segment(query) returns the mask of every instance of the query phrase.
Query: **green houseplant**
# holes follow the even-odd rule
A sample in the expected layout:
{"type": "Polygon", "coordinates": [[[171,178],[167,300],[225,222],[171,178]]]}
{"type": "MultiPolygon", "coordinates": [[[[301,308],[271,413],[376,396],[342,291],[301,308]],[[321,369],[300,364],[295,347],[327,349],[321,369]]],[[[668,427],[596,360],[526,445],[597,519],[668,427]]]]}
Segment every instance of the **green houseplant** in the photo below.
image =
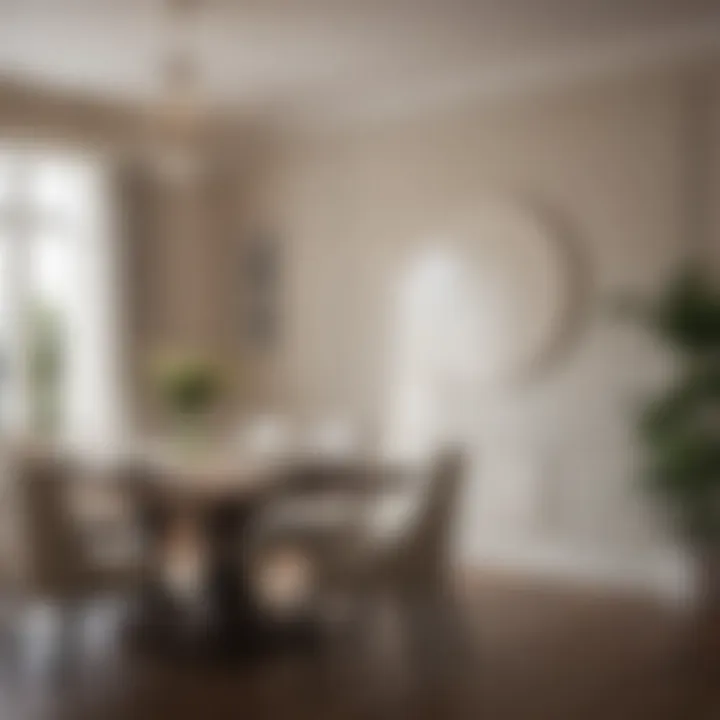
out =
{"type": "Polygon", "coordinates": [[[626,309],[656,333],[678,353],[680,360],[679,372],[669,387],[647,404],[641,416],[640,433],[648,454],[646,482],[650,490],[659,497],[691,546],[702,567],[706,593],[715,605],[720,599],[720,291],[710,275],[698,266],[689,266],[673,279],[654,302],[626,304],[626,309]]]}
{"type": "Polygon", "coordinates": [[[175,350],[157,355],[153,362],[153,377],[156,389],[164,409],[172,424],[175,432],[184,440],[193,442],[202,437],[207,428],[207,423],[221,396],[224,385],[220,364],[204,353],[196,350],[175,350]]]}
{"type": "Polygon", "coordinates": [[[61,387],[64,359],[64,334],[61,319],[55,309],[45,304],[39,303],[32,308],[29,319],[28,331],[29,345],[29,368],[31,395],[31,419],[33,430],[43,436],[52,435],[57,429],[60,418],[61,387]]]}

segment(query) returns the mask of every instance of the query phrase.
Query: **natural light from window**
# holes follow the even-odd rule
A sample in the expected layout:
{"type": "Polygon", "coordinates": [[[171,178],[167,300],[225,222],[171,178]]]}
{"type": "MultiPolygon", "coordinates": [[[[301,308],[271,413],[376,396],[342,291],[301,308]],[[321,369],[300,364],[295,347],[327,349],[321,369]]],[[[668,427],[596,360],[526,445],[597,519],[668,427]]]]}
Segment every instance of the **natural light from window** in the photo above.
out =
{"type": "Polygon", "coordinates": [[[116,437],[119,429],[119,396],[117,384],[117,305],[110,181],[107,164],[98,158],[30,149],[0,148],[0,415],[5,433],[24,433],[89,443],[116,437]]]}

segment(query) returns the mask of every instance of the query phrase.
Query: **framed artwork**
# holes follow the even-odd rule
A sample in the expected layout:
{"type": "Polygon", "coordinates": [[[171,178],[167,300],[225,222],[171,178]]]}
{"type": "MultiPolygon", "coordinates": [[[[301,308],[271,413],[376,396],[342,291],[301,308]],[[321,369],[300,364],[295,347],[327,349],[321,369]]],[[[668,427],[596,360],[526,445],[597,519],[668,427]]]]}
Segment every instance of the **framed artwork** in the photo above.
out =
{"type": "Polygon", "coordinates": [[[268,349],[275,346],[278,340],[280,328],[280,261],[279,244],[275,236],[266,232],[259,232],[252,234],[243,246],[241,277],[242,298],[241,305],[244,340],[251,346],[260,349],[268,349]]]}

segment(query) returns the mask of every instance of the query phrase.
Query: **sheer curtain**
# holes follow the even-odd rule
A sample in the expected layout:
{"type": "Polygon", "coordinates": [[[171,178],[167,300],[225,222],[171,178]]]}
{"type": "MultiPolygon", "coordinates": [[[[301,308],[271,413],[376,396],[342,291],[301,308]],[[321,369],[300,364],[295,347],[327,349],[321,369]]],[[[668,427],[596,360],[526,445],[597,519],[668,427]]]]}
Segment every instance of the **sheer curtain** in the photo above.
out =
{"type": "Polygon", "coordinates": [[[66,205],[72,229],[67,235],[67,345],[64,392],[65,439],[71,443],[99,453],[113,452],[119,449],[124,439],[125,417],[121,379],[120,267],[118,242],[118,214],[114,203],[112,177],[109,169],[99,161],[84,159],[68,162],[56,170],[65,175],[66,205]]]}

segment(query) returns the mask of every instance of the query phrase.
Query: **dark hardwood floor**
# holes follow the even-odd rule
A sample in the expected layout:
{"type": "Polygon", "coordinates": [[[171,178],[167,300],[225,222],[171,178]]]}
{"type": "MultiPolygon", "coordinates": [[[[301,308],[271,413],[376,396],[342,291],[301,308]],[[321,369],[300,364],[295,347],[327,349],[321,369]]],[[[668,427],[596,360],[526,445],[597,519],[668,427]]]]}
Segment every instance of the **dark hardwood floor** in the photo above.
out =
{"type": "Polygon", "coordinates": [[[720,661],[689,615],[638,601],[539,588],[487,580],[465,592],[456,615],[441,604],[418,603],[399,617],[389,607],[371,609],[364,618],[315,648],[250,662],[172,661],[125,647],[118,640],[118,610],[108,602],[88,608],[75,624],[74,642],[62,642],[37,612],[26,611],[24,626],[6,627],[0,647],[0,719],[5,720],[191,720],[221,720],[225,718],[335,720],[371,718],[462,718],[552,720],[720,720],[720,661]]]}

